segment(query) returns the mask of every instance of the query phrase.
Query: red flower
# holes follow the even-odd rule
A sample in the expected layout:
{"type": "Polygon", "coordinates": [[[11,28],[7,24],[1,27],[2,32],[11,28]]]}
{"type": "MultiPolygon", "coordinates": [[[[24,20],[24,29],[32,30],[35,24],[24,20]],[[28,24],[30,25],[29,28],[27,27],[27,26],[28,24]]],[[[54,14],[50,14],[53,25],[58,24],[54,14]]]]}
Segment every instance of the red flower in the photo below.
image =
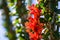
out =
{"type": "Polygon", "coordinates": [[[26,32],[29,34],[30,40],[37,40],[42,38],[41,32],[42,32],[44,24],[42,22],[41,24],[39,20],[41,13],[41,9],[39,9],[34,5],[30,6],[29,5],[30,12],[29,13],[30,15],[28,19],[29,21],[25,23],[26,28],[26,32]],[[32,14],[33,16],[34,17],[31,16],[32,14]]]}
{"type": "Polygon", "coordinates": [[[30,34],[30,40],[38,40],[38,34],[36,33],[31,33],[30,31],[29,36],[30,34]]]}

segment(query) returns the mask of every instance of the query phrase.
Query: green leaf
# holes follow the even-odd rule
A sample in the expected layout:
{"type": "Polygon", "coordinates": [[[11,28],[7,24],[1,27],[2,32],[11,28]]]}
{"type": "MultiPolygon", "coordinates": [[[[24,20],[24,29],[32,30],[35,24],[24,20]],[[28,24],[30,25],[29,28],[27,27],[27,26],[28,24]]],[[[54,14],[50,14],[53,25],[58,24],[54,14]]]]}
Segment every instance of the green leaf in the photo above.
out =
{"type": "Polygon", "coordinates": [[[50,16],[48,20],[50,21],[52,18],[50,16]]]}
{"type": "Polygon", "coordinates": [[[40,4],[41,9],[44,5],[44,3],[40,3],[40,4]]]}
{"type": "Polygon", "coordinates": [[[25,39],[21,37],[18,39],[23,40],[25,39]]]}
{"type": "Polygon", "coordinates": [[[9,3],[8,6],[9,7],[13,6],[14,4],[13,3],[9,3]]]}

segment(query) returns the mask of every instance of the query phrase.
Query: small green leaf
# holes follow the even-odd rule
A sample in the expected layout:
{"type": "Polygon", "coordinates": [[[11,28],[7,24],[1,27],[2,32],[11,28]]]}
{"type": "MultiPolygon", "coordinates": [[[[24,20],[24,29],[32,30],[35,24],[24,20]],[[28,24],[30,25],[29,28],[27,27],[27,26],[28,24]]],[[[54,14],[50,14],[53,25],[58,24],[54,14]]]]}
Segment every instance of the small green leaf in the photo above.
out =
{"type": "Polygon", "coordinates": [[[25,39],[21,37],[18,39],[23,40],[25,39]]]}
{"type": "Polygon", "coordinates": [[[44,5],[44,3],[40,3],[40,4],[41,9],[44,5]]]}
{"type": "Polygon", "coordinates": [[[52,18],[50,16],[48,20],[50,21],[52,18]]]}

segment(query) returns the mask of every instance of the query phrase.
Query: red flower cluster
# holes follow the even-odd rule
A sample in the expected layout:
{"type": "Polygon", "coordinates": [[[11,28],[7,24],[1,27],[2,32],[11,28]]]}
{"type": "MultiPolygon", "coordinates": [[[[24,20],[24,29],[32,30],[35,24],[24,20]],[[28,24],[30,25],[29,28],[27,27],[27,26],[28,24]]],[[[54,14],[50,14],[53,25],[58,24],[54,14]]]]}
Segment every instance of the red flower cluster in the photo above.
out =
{"type": "Polygon", "coordinates": [[[34,5],[33,5],[29,7],[30,13],[29,11],[30,16],[28,18],[29,21],[25,23],[26,28],[26,32],[28,32],[30,40],[37,40],[42,38],[42,34],[41,36],[42,33],[41,33],[43,29],[44,24],[42,23],[40,23],[39,19],[41,14],[41,10],[39,9],[37,9],[39,8],[34,5]]]}

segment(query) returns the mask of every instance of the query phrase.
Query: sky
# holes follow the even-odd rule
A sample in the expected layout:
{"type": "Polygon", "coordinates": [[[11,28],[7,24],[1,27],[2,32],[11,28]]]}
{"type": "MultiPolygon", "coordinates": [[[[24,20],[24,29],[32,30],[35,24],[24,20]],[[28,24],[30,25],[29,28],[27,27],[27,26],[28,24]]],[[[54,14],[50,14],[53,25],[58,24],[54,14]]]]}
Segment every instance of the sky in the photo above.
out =
{"type": "Polygon", "coordinates": [[[0,40],[8,40],[8,38],[6,36],[5,38],[6,30],[3,25],[3,22],[2,17],[3,19],[2,14],[3,11],[4,10],[0,9],[0,40]]]}

